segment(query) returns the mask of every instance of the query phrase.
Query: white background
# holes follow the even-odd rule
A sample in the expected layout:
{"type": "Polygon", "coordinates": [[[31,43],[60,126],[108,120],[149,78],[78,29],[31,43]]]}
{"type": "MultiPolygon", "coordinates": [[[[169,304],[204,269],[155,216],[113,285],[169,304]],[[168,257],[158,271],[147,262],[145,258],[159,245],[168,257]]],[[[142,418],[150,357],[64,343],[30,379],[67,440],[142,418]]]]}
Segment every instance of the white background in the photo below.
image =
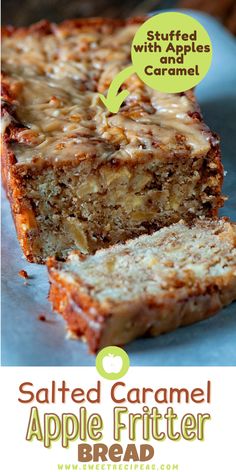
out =
{"type": "MultiPolygon", "coordinates": [[[[63,449],[59,441],[54,443],[51,449],[44,449],[43,444],[34,439],[31,443],[25,440],[31,406],[37,405],[42,419],[44,412],[59,414],[68,412],[78,414],[79,406],[86,406],[89,412],[101,414],[105,425],[103,442],[108,444],[114,442],[111,437],[112,419],[112,411],[115,405],[110,398],[110,389],[114,382],[106,380],[100,378],[95,368],[90,367],[52,368],[6,368],[1,368],[1,460],[2,464],[1,470],[5,472],[53,472],[58,470],[57,464],[77,464],[77,446],[79,441],[75,441],[69,449],[63,449]],[[102,399],[101,404],[94,404],[84,403],[80,405],[74,403],[68,398],[68,402],[62,406],[59,398],[57,404],[38,404],[34,402],[27,404],[22,404],[18,402],[20,384],[27,381],[34,383],[34,391],[43,387],[50,388],[51,380],[56,380],[59,387],[62,379],[66,380],[67,384],[72,389],[78,387],[86,389],[96,386],[97,379],[102,381],[102,399]]],[[[197,441],[189,442],[184,440],[173,442],[169,440],[160,443],[152,440],[151,444],[155,447],[155,458],[150,461],[160,467],[161,464],[179,464],[178,472],[228,472],[236,469],[235,450],[236,446],[235,435],[235,429],[236,411],[235,407],[236,391],[236,367],[190,368],[132,367],[122,380],[126,383],[127,387],[124,391],[134,387],[150,387],[154,389],[165,387],[185,387],[191,389],[198,387],[205,389],[208,380],[212,381],[212,404],[172,404],[179,417],[187,413],[202,413],[207,412],[211,414],[212,420],[206,422],[206,438],[204,442],[197,441]]],[[[129,406],[130,412],[140,412],[143,405],[131,405],[127,403],[120,406],[129,406]]],[[[157,406],[164,413],[168,405],[155,404],[150,398],[148,407],[157,406]]],[[[127,441],[124,435],[123,446],[127,441]]]]}

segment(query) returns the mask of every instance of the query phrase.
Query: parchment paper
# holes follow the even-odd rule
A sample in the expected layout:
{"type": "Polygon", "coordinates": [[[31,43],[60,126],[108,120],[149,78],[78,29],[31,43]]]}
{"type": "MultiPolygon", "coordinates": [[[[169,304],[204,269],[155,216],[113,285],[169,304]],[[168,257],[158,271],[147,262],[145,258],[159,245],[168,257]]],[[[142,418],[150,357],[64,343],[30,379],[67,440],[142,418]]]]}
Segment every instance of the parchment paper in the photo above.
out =
{"type": "MultiPolygon", "coordinates": [[[[48,288],[47,270],[44,266],[27,263],[23,257],[17,241],[8,203],[3,192],[2,199],[2,364],[23,366],[28,365],[66,365],[70,366],[81,365],[94,365],[95,357],[88,354],[87,347],[83,342],[66,339],[65,323],[59,315],[52,314],[47,298],[48,288]],[[31,277],[26,285],[17,272],[24,268],[31,277]],[[39,314],[45,314],[48,321],[44,322],[38,320],[39,314]]],[[[221,136],[223,161],[227,174],[225,178],[224,193],[230,197],[221,213],[236,220],[236,62],[236,43],[233,37],[214,20],[206,15],[185,11],[200,20],[209,32],[214,48],[213,64],[207,76],[199,86],[197,92],[206,123],[221,136]]],[[[157,338],[140,339],[127,346],[132,365],[236,365],[236,302],[211,319],[157,338]]]]}

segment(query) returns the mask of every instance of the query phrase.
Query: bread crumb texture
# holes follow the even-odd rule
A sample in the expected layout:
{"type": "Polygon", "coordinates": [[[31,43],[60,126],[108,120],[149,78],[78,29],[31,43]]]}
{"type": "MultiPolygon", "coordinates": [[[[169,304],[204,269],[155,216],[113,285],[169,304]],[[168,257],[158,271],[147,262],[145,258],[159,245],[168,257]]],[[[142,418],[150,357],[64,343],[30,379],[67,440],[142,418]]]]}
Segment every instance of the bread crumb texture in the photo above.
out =
{"type": "MultiPolygon", "coordinates": [[[[190,226],[183,221],[150,235],[144,235],[123,245],[118,245],[102,250],[91,256],[83,256],[77,252],[71,253],[66,262],[61,264],[52,259],[49,263],[50,278],[52,283],[51,300],[58,311],[65,315],[68,322],[74,317],[87,319],[87,325],[96,324],[95,332],[100,332],[99,343],[123,343],[147,332],[154,335],[174,329],[182,324],[188,324],[206,318],[236,298],[236,225],[222,219],[218,221],[198,221],[190,226]],[[57,286],[61,293],[62,305],[57,304],[57,286]]],[[[77,329],[76,322],[73,326],[77,329]]]]}
{"type": "Polygon", "coordinates": [[[112,247],[108,250],[98,251],[95,255],[82,258],[76,253],[71,254],[62,269],[64,276],[70,280],[79,276],[84,282],[86,291],[101,302],[108,301],[131,300],[140,295],[151,294],[156,295],[157,293],[164,294],[171,291],[181,292],[189,288],[198,287],[199,283],[205,286],[211,282],[219,280],[228,274],[236,271],[236,227],[222,221],[218,223],[201,222],[191,227],[182,222],[161,230],[150,236],[143,236],[125,244],[112,247]]]}

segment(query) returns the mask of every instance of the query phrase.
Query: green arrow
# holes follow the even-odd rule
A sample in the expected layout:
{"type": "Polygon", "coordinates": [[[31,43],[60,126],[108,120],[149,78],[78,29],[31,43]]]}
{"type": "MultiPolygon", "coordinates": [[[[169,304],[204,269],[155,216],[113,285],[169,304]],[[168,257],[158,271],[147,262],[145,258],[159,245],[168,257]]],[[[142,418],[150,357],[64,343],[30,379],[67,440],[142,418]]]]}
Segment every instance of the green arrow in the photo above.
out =
{"type": "Polygon", "coordinates": [[[123,90],[122,92],[118,93],[118,91],[120,87],[127,78],[134,73],[134,66],[130,66],[118,73],[116,77],[113,80],[108,90],[107,96],[106,98],[103,94],[99,94],[99,96],[102,101],[108,110],[112,113],[116,113],[118,112],[123,101],[126,99],[130,92],[127,90],[123,90]]]}

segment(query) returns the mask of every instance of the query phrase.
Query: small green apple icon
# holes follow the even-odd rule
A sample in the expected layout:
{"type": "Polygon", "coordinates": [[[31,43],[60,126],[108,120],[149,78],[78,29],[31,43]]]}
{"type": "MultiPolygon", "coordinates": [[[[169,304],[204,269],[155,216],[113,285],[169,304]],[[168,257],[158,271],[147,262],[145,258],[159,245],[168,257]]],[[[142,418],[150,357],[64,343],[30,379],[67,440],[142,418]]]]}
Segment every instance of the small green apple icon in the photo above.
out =
{"type": "Polygon", "coordinates": [[[130,364],[128,355],[124,350],[116,346],[108,346],[100,351],[97,356],[96,361],[96,367],[99,374],[103,377],[109,380],[116,380],[124,376],[127,372],[130,364]]]}
{"type": "Polygon", "coordinates": [[[102,361],[103,369],[108,373],[118,373],[120,372],[122,367],[123,361],[121,356],[115,356],[114,354],[110,353],[109,354],[103,357],[102,361]]]}

